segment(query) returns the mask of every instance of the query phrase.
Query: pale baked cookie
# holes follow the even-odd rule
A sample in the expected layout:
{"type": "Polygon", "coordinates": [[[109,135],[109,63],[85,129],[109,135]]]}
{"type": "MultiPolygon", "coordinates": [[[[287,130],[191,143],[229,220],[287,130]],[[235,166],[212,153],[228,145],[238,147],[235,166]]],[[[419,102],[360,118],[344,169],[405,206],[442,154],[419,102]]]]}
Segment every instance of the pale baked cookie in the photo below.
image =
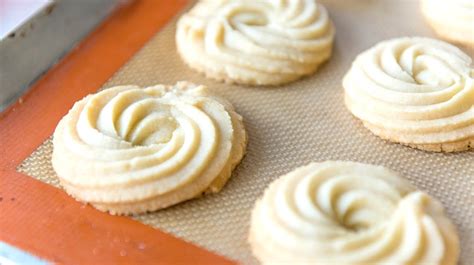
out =
{"type": "Polygon", "coordinates": [[[450,152],[466,150],[474,148],[474,81],[472,77],[471,58],[455,47],[447,43],[431,39],[414,37],[394,39],[382,42],[359,55],[353,63],[351,68],[344,78],[343,83],[345,91],[345,102],[348,109],[357,117],[362,120],[365,126],[375,134],[385,139],[428,151],[439,151],[450,152]]]}
{"type": "Polygon", "coordinates": [[[421,9],[425,18],[438,35],[447,40],[463,44],[474,47],[474,0],[421,0],[421,9]]]}
{"type": "Polygon", "coordinates": [[[186,82],[179,82],[173,86],[160,85],[144,88],[133,86],[120,86],[107,89],[96,94],[90,95],[77,102],[56,128],[53,141],[54,147],[52,162],[61,184],[68,193],[80,201],[90,203],[99,209],[114,214],[132,214],[161,209],[198,196],[207,192],[218,192],[230,177],[232,171],[244,155],[247,139],[241,116],[235,112],[231,104],[223,99],[214,96],[203,86],[199,86],[186,82]]]}
{"type": "Polygon", "coordinates": [[[178,22],[176,36],[177,49],[183,60],[192,68],[203,73],[208,77],[227,82],[254,85],[278,85],[292,81],[316,71],[319,65],[330,58],[335,31],[332,23],[325,8],[314,0],[303,0],[281,1],[263,0],[259,1],[249,0],[201,0],[187,13],[182,16],[178,22]]]}
{"type": "Polygon", "coordinates": [[[397,174],[383,167],[351,162],[325,162],[310,164],[295,170],[279,178],[269,186],[260,200],[256,203],[252,213],[249,240],[254,254],[262,264],[296,264],[408,264],[455,265],[459,255],[459,239],[455,227],[445,214],[442,206],[439,201],[425,193],[417,190],[397,174]]]}

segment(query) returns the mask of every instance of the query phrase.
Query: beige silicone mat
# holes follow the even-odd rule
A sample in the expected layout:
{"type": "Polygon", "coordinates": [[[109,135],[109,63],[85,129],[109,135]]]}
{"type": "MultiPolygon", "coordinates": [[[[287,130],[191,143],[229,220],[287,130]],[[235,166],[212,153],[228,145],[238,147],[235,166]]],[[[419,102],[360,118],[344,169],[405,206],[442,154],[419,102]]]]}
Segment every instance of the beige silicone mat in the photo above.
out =
{"type": "MultiPolygon", "coordinates": [[[[229,99],[244,118],[249,137],[248,153],[225,188],[218,194],[187,202],[165,210],[132,218],[144,223],[164,230],[216,252],[247,264],[255,263],[246,241],[250,211],[256,198],[260,196],[267,185],[277,177],[297,167],[312,161],[335,160],[351,160],[384,165],[408,177],[415,185],[441,200],[459,229],[462,242],[462,264],[474,264],[474,151],[452,154],[429,153],[386,142],[374,136],[349,114],[343,104],[343,92],[341,86],[341,79],[356,55],[377,42],[388,38],[410,35],[433,36],[431,31],[421,18],[417,1],[383,0],[324,0],[337,27],[337,34],[334,53],[330,61],[312,76],[283,87],[273,88],[252,88],[226,85],[209,80],[187,68],[181,61],[175,50],[174,39],[174,22],[159,33],[132,59],[106,83],[104,87],[122,84],[152,85],[158,83],[172,84],[180,80],[187,80],[208,85],[213,90],[229,99]]],[[[20,165],[19,170],[33,177],[57,186],[50,161],[52,146],[50,139],[20,165]]]]}

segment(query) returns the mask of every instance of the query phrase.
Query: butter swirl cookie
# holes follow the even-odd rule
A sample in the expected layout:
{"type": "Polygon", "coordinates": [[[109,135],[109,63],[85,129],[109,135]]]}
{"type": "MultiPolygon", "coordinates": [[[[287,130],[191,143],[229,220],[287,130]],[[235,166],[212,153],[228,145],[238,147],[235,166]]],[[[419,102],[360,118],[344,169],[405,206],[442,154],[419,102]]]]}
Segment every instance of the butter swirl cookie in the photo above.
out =
{"type": "Polygon", "coordinates": [[[268,187],[263,196],[256,204],[252,213],[249,240],[254,254],[262,264],[404,264],[433,264],[455,265],[459,255],[459,239],[455,227],[445,214],[441,203],[423,192],[417,190],[406,181],[393,172],[383,167],[351,162],[324,162],[310,164],[295,170],[279,178],[268,187]]]}
{"type": "Polygon", "coordinates": [[[438,35],[445,39],[470,46],[474,48],[474,1],[470,0],[421,0],[421,6],[422,12],[425,18],[438,35]]]}
{"type": "Polygon", "coordinates": [[[252,85],[277,85],[290,82],[316,71],[319,65],[330,58],[335,31],[326,9],[314,0],[263,0],[259,1],[249,0],[201,0],[187,13],[182,16],[178,22],[176,36],[177,49],[183,60],[192,68],[203,73],[208,77],[227,82],[252,85]]]}
{"type": "Polygon", "coordinates": [[[236,113],[230,103],[209,93],[206,87],[184,82],[179,82],[173,86],[160,85],[144,88],[133,86],[121,86],[110,88],[89,96],[77,102],[69,112],[59,123],[54,134],[52,163],[62,185],[67,192],[78,200],[89,203],[101,210],[116,214],[134,214],[164,208],[209,192],[218,192],[230,177],[232,171],[242,158],[245,151],[247,138],[240,115],[236,113]]]}
{"type": "Polygon", "coordinates": [[[344,78],[343,85],[345,92],[345,102],[348,109],[357,117],[362,120],[365,126],[375,134],[385,139],[428,151],[436,151],[451,152],[472,149],[474,145],[474,81],[472,75],[471,58],[455,47],[447,43],[431,39],[414,37],[416,38],[402,38],[385,41],[359,55],[353,63],[351,68],[344,78]]]}

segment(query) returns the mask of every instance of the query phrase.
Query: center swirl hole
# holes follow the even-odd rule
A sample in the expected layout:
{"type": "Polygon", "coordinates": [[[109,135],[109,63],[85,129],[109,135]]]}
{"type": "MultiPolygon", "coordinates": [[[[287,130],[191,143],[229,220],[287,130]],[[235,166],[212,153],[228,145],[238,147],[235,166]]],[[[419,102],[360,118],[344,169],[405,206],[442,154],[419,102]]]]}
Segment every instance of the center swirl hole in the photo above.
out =
{"type": "Polygon", "coordinates": [[[257,11],[247,11],[245,12],[240,12],[234,15],[231,20],[230,20],[233,27],[236,28],[237,23],[238,24],[244,24],[248,26],[265,26],[269,23],[268,19],[265,14],[262,13],[257,11]]]}
{"type": "Polygon", "coordinates": [[[436,58],[432,56],[426,55],[421,55],[417,57],[413,66],[413,78],[418,84],[431,86],[434,87],[448,87],[455,83],[457,76],[448,65],[436,58]]]}
{"type": "Polygon", "coordinates": [[[390,200],[382,197],[378,200],[374,197],[370,190],[354,190],[352,191],[347,191],[336,198],[333,202],[333,220],[346,230],[353,232],[361,232],[377,225],[389,219],[393,212],[394,206],[390,200]]]}
{"type": "Polygon", "coordinates": [[[129,134],[127,135],[126,140],[136,146],[146,146],[154,144],[160,144],[169,142],[173,136],[173,134],[178,127],[178,125],[175,119],[169,116],[164,115],[161,113],[152,113],[141,120],[136,123],[136,124],[129,134]]]}

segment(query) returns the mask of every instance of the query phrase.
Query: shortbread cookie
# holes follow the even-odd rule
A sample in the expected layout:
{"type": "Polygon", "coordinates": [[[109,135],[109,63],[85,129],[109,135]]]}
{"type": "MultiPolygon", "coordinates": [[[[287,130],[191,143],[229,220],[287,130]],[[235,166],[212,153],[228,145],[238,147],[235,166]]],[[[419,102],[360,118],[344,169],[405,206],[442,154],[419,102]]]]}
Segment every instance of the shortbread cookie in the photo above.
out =
{"type": "Polygon", "coordinates": [[[439,201],[425,193],[417,190],[397,174],[383,167],[351,162],[325,162],[315,163],[299,168],[276,180],[268,187],[263,196],[256,204],[252,213],[249,240],[254,254],[262,264],[309,264],[430,264],[455,265],[459,255],[459,239],[455,227],[445,214],[442,206],[439,201]]]}
{"type": "Polygon", "coordinates": [[[452,45],[432,39],[417,38],[400,38],[382,42],[358,56],[343,81],[345,92],[345,102],[348,109],[357,117],[362,120],[365,126],[375,134],[385,139],[428,151],[441,151],[448,152],[468,150],[474,148],[474,81],[472,77],[471,58],[452,45]]]}
{"type": "Polygon", "coordinates": [[[463,44],[474,47],[474,0],[421,0],[421,6],[422,12],[425,18],[438,35],[447,40],[463,44]]]}
{"type": "Polygon", "coordinates": [[[182,16],[178,22],[176,36],[177,49],[182,58],[189,66],[211,78],[232,83],[255,85],[278,85],[292,81],[316,71],[319,65],[328,59],[331,54],[334,35],[334,28],[325,8],[314,0],[273,1],[269,0],[256,1],[252,0],[201,0],[187,13],[182,16]]]}
{"type": "Polygon", "coordinates": [[[207,192],[218,192],[230,177],[232,171],[242,158],[245,152],[247,137],[243,125],[241,116],[236,113],[230,103],[209,93],[206,87],[184,82],[179,82],[173,86],[160,85],[144,88],[133,86],[120,86],[107,89],[96,94],[90,95],[77,102],[56,128],[53,141],[54,148],[52,162],[61,184],[68,193],[79,200],[91,204],[101,210],[116,214],[135,214],[164,208],[195,197],[207,192]]]}

